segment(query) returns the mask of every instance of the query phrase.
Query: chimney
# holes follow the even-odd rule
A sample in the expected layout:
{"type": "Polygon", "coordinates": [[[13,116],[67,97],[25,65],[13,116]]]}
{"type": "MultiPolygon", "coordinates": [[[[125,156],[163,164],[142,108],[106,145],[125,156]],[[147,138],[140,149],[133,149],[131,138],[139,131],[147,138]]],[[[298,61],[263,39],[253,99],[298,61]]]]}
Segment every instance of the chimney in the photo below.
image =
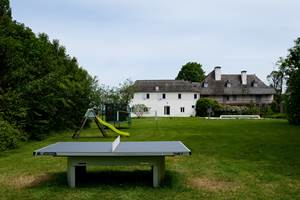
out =
{"type": "Polygon", "coordinates": [[[247,71],[243,70],[242,72],[241,70],[241,77],[242,85],[247,85],[247,71]]]}
{"type": "Polygon", "coordinates": [[[220,66],[216,66],[214,70],[215,74],[215,79],[216,81],[220,81],[221,79],[221,67],[220,66]]]}

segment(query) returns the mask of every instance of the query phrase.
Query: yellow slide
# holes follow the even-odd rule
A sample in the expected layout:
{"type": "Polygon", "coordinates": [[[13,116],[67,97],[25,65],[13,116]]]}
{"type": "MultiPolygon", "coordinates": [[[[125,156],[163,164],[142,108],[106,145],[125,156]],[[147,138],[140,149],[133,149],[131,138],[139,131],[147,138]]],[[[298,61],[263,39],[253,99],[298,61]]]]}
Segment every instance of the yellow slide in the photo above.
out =
{"type": "Polygon", "coordinates": [[[96,118],[100,124],[101,124],[107,127],[113,131],[114,132],[122,136],[124,136],[129,137],[130,135],[129,133],[121,131],[116,128],[112,125],[101,119],[97,116],[96,117],[96,118]]]}

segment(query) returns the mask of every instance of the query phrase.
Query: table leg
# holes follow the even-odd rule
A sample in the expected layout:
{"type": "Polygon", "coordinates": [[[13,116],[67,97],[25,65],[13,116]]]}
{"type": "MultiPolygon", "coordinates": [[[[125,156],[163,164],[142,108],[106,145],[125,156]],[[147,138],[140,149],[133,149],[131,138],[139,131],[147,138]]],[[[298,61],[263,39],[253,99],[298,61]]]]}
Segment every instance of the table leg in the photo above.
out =
{"type": "Polygon", "coordinates": [[[153,187],[158,187],[164,179],[165,171],[165,159],[163,155],[162,157],[158,157],[157,161],[155,163],[152,167],[153,175],[153,187]]]}
{"type": "Polygon", "coordinates": [[[68,162],[67,167],[68,165],[67,169],[68,185],[72,188],[76,187],[75,186],[75,167],[72,162],[72,158],[68,157],[67,162],[68,162]]]}

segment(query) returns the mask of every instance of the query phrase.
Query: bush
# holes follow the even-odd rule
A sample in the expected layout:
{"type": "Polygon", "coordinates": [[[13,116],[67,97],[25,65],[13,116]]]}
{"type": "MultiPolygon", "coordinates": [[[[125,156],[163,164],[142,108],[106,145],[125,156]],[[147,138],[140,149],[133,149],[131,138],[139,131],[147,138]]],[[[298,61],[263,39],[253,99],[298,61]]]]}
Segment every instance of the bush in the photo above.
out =
{"type": "Polygon", "coordinates": [[[287,114],[285,113],[275,113],[277,114],[273,114],[265,117],[268,117],[266,118],[279,119],[287,119],[287,114]]]}
{"type": "Polygon", "coordinates": [[[220,111],[220,114],[238,115],[240,115],[244,114],[248,112],[248,107],[244,106],[236,106],[224,105],[220,111]]]}
{"type": "Polygon", "coordinates": [[[21,133],[10,124],[6,121],[0,119],[0,151],[4,151],[8,149],[13,149],[17,147],[19,141],[23,139],[25,139],[24,138],[21,133]]]}
{"type": "Polygon", "coordinates": [[[251,105],[247,107],[247,110],[242,114],[249,115],[260,115],[260,111],[259,107],[255,106],[257,105],[251,104],[249,104],[251,105]]]}
{"type": "Polygon", "coordinates": [[[211,108],[212,114],[211,112],[211,116],[214,116],[219,114],[222,108],[222,105],[220,104],[215,100],[207,98],[201,98],[197,101],[196,106],[196,116],[205,117],[203,116],[208,116],[208,109],[211,108]]]}
{"type": "Polygon", "coordinates": [[[146,105],[142,104],[136,104],[132,106],[132,111],[138,118],[142,117],[144,113],[149,112],[149,109],[146,105]]]}

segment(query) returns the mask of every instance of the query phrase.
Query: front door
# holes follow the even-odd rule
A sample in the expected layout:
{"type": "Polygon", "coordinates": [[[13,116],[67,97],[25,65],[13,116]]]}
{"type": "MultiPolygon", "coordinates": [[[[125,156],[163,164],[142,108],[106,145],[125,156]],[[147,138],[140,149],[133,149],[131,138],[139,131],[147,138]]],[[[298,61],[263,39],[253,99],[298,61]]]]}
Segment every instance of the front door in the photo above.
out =
{"type": "Polygon", "coordinates": [[[164,106],[164,115],[170,115],[170,106],[164,106]]]}

